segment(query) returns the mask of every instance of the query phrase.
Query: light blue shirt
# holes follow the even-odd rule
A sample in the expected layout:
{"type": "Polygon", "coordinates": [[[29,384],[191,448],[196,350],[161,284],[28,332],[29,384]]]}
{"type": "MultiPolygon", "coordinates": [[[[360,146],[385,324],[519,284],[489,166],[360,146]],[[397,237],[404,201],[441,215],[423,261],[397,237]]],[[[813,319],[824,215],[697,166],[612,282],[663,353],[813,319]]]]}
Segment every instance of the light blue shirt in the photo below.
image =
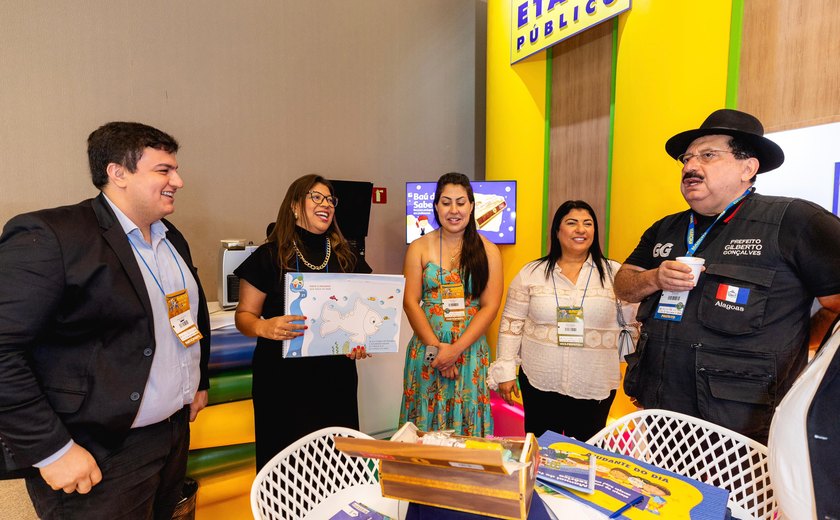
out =
{"type": "Polygon", "coordinates": [[[187,348],[180,341],[170,325],[165,295],[187,288],[189,297],[190,313],[194,323],[198,324],[198,286],[187,265],[174,248],[165,239],[167,228],[160,220],[151,224],[151,245],[145,241],[139,228],[118,208],[107,198],[130,242],[145,283],[152,309],[155,338],[155,349],[150,374],[144,390],[139,410],[132,425],[133,428],[160,422],[193,401],[200,380],[200,346],[198,342],[187,348]]]}

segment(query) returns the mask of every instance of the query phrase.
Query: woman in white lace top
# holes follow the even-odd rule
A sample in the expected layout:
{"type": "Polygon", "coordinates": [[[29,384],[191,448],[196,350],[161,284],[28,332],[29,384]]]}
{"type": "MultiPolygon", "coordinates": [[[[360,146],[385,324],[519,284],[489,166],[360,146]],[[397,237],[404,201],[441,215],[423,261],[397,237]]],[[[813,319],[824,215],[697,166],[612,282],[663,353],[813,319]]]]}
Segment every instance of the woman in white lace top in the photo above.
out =
{"type": "MultiPolygon", "coordinates": [[[[634,322],[637,305],[617,302],[612,289],[612,279],[620,264],[604,257],[600,246],[597,221],[593,208],[583,200],[564,202],[555,213],[550,230],[550,249],[548,255],[525,265],[510,284],[501,322],[497,346],[497,358],[489,369],[488,384],[512,405],[514,396],[522,398],[525,414],[525,430],[540,435],[547,429],[585,441],[604,426],[620,380],[618,342],[621,329],[618,319],[619,308],[626,323],[634,322]],[[517,385],[517,367],[521,365],[519,376],[517,385]]],[[[635,339],[638,328],[629,327],[635,339]]]]}

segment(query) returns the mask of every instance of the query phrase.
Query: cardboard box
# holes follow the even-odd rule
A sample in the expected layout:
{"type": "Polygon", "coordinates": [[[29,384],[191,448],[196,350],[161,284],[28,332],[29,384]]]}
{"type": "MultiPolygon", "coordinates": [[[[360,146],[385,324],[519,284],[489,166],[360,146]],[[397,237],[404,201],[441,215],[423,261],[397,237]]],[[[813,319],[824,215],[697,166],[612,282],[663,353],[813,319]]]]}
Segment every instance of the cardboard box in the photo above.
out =
{"type": "MultiPolygon", "coordinates": [[[[412,502],[512,520],[526,520],[530,506],[538,463],[539,447],[533,435],[529,433],[524,439],[507,439],[515,444],[513,453],[520,456],[515,463],[520,468],[511,470],[511,463],[505,464],[501,451],[443,446],[433,446],[389,440],[376,440],[340,437],[335,438],[336,448],[349,455],[380,459],[380,483],[383,496],[412,502]]],[[[392,439],[399,438],[399,431],[392,439]]],[[[418,432],[421,437],[428,433],[418,432]]]]}

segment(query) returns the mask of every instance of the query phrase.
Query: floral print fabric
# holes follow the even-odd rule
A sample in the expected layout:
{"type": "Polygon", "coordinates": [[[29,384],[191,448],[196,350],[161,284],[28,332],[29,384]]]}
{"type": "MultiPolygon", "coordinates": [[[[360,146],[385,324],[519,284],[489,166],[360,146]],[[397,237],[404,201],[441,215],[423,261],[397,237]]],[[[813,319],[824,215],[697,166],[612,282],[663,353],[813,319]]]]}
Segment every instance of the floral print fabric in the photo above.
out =
{"type": "MultiPolygon", "coordinates": [[[[446,430],[450,429],[461,435],[482,437],[493,434],[493,425],[490,402],[490,393],[486,383],[490,352],[491,351],[484,335],[462,353],[457,363],[458,375],[457,379],[446,379],[425,360],[425,346],[415,334],[408,343],[404,373],[404,388],[399,423],[413,422],[418,428],[425,431],[446,430]]],[[[454,342],[459,336],[479,309],[478,299],[466,298],[466,322],[448,322],[443,317],[443,309],[440,293],[440,284],[461,283],[458,271],[448,271],[431,262],[425,266],[423,274],[423,308],[427,319],[439,340],[444,343],[454,342]]]]}

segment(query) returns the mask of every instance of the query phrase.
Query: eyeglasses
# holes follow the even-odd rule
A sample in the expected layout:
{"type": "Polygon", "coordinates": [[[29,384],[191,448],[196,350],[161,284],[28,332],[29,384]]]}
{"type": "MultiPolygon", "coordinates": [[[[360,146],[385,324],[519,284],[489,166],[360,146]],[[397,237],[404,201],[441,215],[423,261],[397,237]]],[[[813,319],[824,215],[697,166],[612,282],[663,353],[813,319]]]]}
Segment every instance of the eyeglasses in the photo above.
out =
{"type": "Polygon", "coordinates": [[[338,206],[338,198],[334,196],[328,196],[314,190],[308,192],[308,196],[315,204],[319,205],[326,201],[328,205],[334,208],[338,206]]]}
{"type": "Polygon", "coordinates": [[[743,154],[744,153],[725,150],[710,150],[702,151],[696,154],[689,153],[685,153],[678,156],[677,160],[684,165],[688,163],[692,158],[696,158],[702,164],[707,164],[716,160],[721,153],[732,153],[737,159],[741,159],[745,158],[743,154]]]}

